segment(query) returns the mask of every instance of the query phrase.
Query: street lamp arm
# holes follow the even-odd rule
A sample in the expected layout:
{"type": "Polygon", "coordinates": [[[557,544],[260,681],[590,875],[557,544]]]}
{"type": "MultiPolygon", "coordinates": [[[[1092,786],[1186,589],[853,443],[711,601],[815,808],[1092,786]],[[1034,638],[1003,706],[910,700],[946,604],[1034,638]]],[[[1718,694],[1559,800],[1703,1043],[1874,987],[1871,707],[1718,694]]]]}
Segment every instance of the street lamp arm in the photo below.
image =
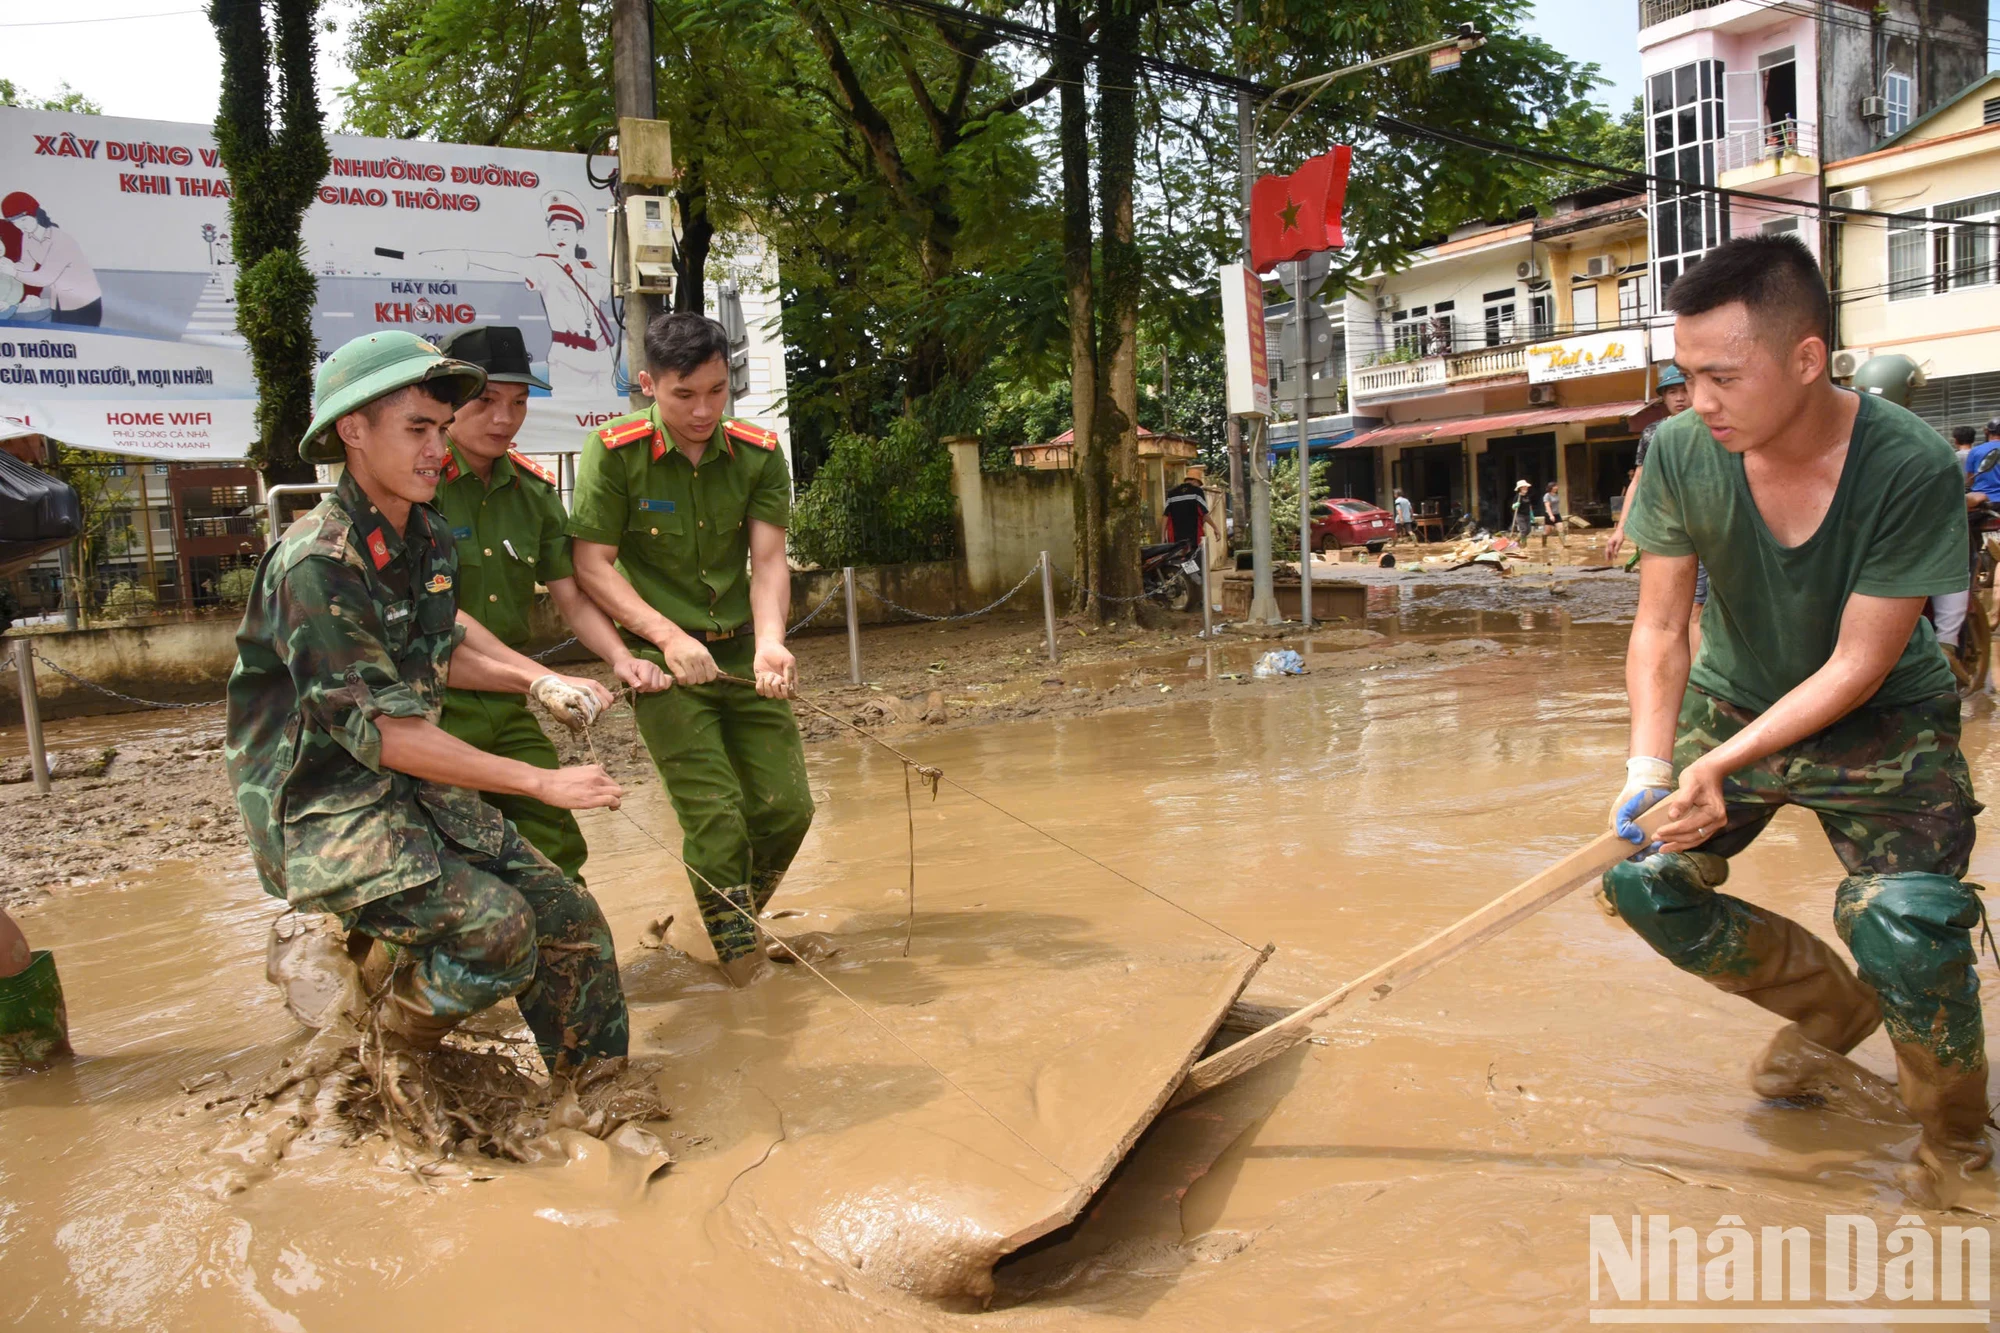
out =
{"type": "Polygon", "coordinates": [[[1280,96],[1308,88],[1314,90],[1294,108],[1273,134],[1280,135],[1310,104],[1313,99],[1331,83],[1348,76],[1450,48],[1467,51],[1484,45],[1485,38],[1468,23],[1452,36],[1374,59],[1355,64],[1327,73],[1288,83],[1276,89],[1259,104],[1256,115],[1260,129],[1263,112],[1280,96]]]}

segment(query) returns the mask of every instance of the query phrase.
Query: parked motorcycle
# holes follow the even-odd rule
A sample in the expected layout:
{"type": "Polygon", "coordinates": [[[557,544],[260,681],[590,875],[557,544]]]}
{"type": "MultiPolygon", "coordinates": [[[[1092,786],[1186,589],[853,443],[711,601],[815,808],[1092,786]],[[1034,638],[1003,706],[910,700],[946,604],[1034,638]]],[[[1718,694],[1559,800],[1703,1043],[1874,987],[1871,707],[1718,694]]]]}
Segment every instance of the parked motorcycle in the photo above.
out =
{"type": "Polygon", "coordinates": [[[1169,610],[1180,612],[1188,610],[1200,595],[1201,568],[1194,542],[1184,541],[1143,546],[1142,551],[1142,590],[1169,610]]]}

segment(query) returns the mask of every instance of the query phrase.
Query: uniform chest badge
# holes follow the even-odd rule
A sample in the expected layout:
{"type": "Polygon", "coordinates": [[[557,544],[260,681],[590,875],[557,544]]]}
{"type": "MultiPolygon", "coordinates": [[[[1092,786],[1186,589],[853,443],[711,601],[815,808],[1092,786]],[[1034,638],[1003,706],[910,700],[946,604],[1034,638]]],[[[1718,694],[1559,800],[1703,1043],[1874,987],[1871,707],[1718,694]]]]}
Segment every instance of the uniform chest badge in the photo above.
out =
{"type": "Polygon", "coordinates": [[[676,513],[675,502],[671,500],[641,499],[638,504],[641,511],[669,513],[676,513]]]}
{"type": "Polygon", "coordinates": [[[439,594],[449,591],[453,586],[453,580],[449,575],[442,573],[437,573],[430,578],[425,585],[426,590],[433,594],[439,594]]]}
{"type": "Polygon", "coordinates": [[[386,566],[392,558],[384,536],[379,528],[370,532],[367,539],[367,546],[376,569],[380,570],[386,566]]]}

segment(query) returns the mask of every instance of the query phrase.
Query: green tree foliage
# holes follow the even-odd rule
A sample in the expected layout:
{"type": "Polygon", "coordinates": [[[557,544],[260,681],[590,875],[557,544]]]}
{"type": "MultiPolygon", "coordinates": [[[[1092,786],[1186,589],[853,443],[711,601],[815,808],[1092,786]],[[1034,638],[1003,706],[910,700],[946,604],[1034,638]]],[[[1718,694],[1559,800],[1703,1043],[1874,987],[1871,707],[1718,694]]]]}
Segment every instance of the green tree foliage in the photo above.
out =
{"type": "Polygon", "coordinates": [[[256,570],[252,566],[236,566],[222,572],[216,582],[215,591],[218,601],[225,606],[240,606],[245,604],[254,586],[256,570]]]}
{"type": "MultiPolygon", "coordinates": [[[[1299,509],[1297,460],[1295,455],[1281,458],[1273,465],[1270,478],[1273,545],[1275,553],[1296,558],[1299,550],[1299,509]]],[[[1310,470],[1312,497],[1317,503],[1330,495],[1330,461],[1313,461],[1310,470]]]]}
{"type": "Polygon", "coordinates": [[[157,609],[157,595],[152,589],[121,580],[110,588],[103,602],[103,611],[107,616],[115,618],[133,618],[152,614],[157,609]]]}
{"type": "Polygon", "coordinates": [[[72,88],[65,82],[59,84],[57,93],[47,97],[40,97],[26,92],[9,79],[0,78],[0,106],[89,114],[102,114],[102,108],[88,97],[72,88]]]}
{"type": "Polygon", "coordinates": [[[119,455],[80,449],[50,440],[47,472],[70,485],[77,493],[82,526],[73,547],[74,588],[80,610],[91,613],[95,599],[95,574],[102,560],[127,553],[142,540],[124,520],[128,497],[117,483],[119,470],[136,465],[132,459],[119,455]]]}
{"type": "Polygon", "coordinates": [[[298,458],[298,446],[311,419],[313,377],[318,363],[310,316],[317,286],[301,255],[300,229],[303,217],[330,165],[317,98],[314,69],[318,0],[211,0],[209,13],[223,56],[223,82],[215,135],[231,184],[230,218],[237,276],[238,328],[247,341],[259,388],[256,439],[249,455],[271,481],[311,479],[312,469],[298,458]]]}
{"type": "Polygon", "coordinates": [[[837,438],[810,485],[800,495],[791,514],[790,545],[794,558],[826,568],[947,559],[956,552],[956,527],[948,457],[931,425],[912,417],[900,417],[879,438],[847,434],[837,438]]]}

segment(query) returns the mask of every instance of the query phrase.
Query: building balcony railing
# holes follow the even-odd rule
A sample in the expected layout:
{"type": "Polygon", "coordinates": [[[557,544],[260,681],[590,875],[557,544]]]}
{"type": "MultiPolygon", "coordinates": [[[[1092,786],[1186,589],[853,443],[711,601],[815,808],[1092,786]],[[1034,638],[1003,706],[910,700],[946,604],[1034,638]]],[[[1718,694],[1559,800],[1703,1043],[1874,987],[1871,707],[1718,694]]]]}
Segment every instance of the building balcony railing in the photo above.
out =
{"type": "Polygon", "coordinates": [[[1722,173],[1737,171],[1786,158],[1818,158],[1817,126],[1793,119],[1786,119],[1759,128],[1732,132],[1723,139],[1718,156],[1718,170],[1722,173]]]}
{"type": "Polygon", "coordinates": [[[1638,0],[1639,27],[1643,29],[1691,13],[1716,7],[1727,0],[1638,0]]]}
{"type": "Polygon", "coordinates": [[[233,535],[256,535],[262,532],[261,519],[251,515],[231,515],[227,516],[188,516],[184,518],[184,534],[191,538],[209,538],[233,535]]]}

